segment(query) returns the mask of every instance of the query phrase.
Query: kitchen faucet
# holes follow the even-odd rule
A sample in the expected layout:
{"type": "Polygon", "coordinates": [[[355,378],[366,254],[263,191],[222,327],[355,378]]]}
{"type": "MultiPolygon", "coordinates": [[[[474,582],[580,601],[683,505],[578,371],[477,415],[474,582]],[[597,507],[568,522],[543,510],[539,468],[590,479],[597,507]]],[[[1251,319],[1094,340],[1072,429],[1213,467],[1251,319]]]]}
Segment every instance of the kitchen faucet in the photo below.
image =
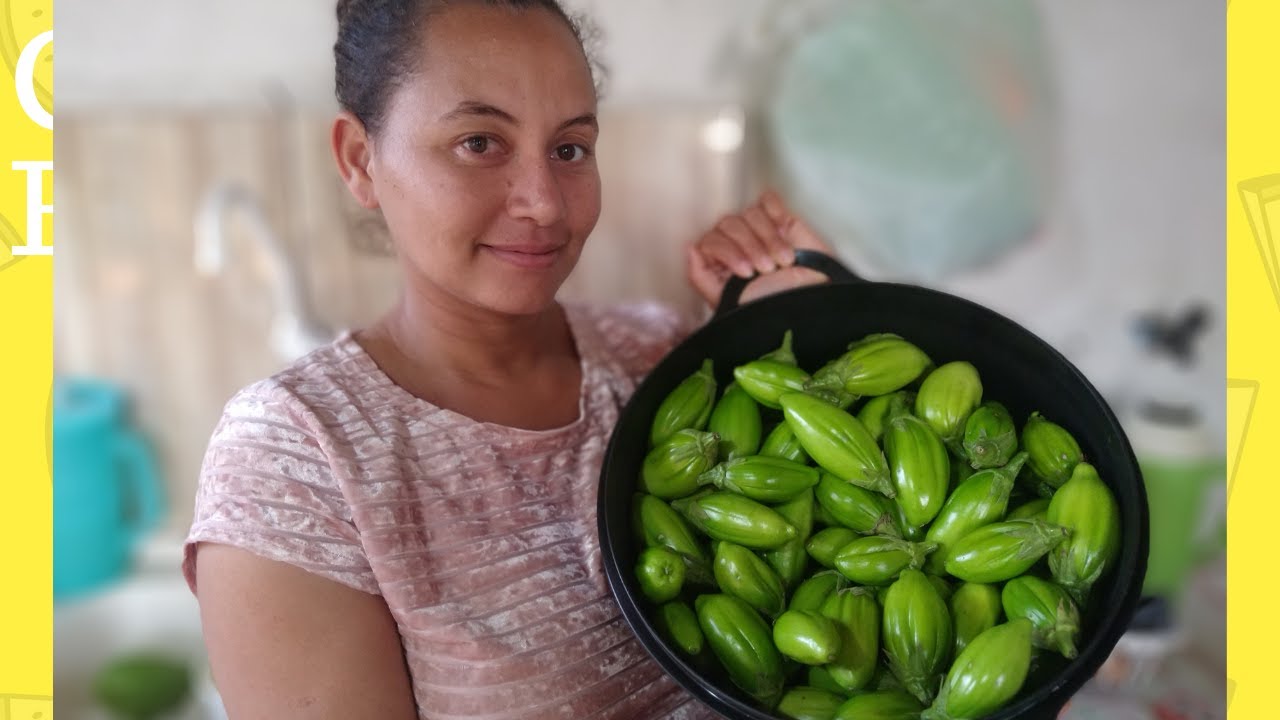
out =
{"type": "Polygon", "coordinates": [[[274,309],[269,340],[271,348],[281,360],[289,361],[332,342],[337,336],[336,332],[319,321],[310,305],[308,290],[304,277],[299,273],[299,266],[270,223],[257,196],[241,184],[222,181],[207,193],[195,217],[195,249],[194,260],[197,271],[204,276],[214,276],[225,268],[228,242],[226,220],[232,211],[241,210],[248,222],[254,249],[261,256],[268,271],[274,309]]]}

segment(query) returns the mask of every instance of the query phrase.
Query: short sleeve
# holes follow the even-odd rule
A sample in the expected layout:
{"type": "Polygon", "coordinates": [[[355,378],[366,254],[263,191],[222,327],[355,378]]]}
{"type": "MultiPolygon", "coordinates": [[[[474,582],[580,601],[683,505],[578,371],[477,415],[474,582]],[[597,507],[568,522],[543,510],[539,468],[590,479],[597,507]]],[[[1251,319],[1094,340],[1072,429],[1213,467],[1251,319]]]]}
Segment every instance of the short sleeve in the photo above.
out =
{"type": "Polygon", "coordinates": [[[205,542],[234,546],[271,560],[287,563],[364,592],[378,594],[378,586],[351,516],[350,505],[334,479],[330,463],[317,436],[318,425],[294,395],[275,381],[263,381],[243,390],[229,401],[208,445],[200,474],[192,525],[184,545],[183,573],[192,591],[196,593],[195,570],[198,543],[205,542]]]}

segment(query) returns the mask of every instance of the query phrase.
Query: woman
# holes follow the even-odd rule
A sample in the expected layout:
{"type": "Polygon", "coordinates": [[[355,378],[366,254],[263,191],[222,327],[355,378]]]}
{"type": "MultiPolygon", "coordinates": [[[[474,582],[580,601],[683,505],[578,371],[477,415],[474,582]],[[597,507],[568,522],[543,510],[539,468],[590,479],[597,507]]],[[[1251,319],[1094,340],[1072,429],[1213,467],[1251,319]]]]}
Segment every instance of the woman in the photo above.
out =
{"type": "MultiPolygon", "coordinates": [[[[231,718],[687,718],[712,716],[653,664],[622,621],[604,581],[595,529],[595,489],[603,451],[619,410],[644,374],[682,335],[676,316],[655,305],[605,309],[560,306],[554,299],[600,214],[600,186],[593,151],[597,136],[595,85],[578,33],[555,0],[343,0],[335,49],[337,93],[342,109],[332,127],[332,148],[341,177],[356,200],[384,215],[403,274],[403,297],[384,318],[237,394],[228,404],[207,451],[183,568],[200,604],[213,675],[231,718]]],[[[711,303],[730,274],[769,273],[775,289],[809,279],[784,273],[795,246],[824,246],[773,194],[738,215],[728,217],[689,248],[689,281],[711,303]]]]}

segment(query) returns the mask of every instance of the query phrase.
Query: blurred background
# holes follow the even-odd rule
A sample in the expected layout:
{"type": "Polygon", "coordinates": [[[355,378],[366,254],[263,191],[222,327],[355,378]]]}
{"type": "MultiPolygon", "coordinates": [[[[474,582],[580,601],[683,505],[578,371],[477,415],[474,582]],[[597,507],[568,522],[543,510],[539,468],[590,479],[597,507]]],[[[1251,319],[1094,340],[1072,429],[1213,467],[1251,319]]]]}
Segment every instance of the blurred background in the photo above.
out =
{"type": "MultiPolygon", "coordinates": [[[[1151,603],[1116,655],[1071,709],[1070,718],[1220,718],[1225,716],[1224,409],[1224,23],[1222,3],[1193,0],[970,0],[570,0],[566,5],[590,17],[606,76],[598,155],[605,188],[604,215],[563,297],[605,303],[656,297],[697,318],[706,312],[684,282],[682,248],[719,217],[775,186],[823,231],[851,267],[870,279],[923,284],[972,299],[1017,320],[1062,351],[1093,381],[1120,415],[1144,468],[1152,509],[1151,603]]],[[[178,572],[181,539],[190,519],[200,458],[223,404],[233,392],[346,329],[369,323],[394,300],[398,281],[379,221],[349,200],[331,161],[333,3],[325,1],[59,0],[55,13],[58,45],[55,191],[59,253],[55,284],[55,680],[62,719],[109,717],[91,689],[105,668],[140,651],[152,654],[149,671],[173,686],[173,718],[218,718],[219,706],[204,669],[197,608],[178,572]]]]}

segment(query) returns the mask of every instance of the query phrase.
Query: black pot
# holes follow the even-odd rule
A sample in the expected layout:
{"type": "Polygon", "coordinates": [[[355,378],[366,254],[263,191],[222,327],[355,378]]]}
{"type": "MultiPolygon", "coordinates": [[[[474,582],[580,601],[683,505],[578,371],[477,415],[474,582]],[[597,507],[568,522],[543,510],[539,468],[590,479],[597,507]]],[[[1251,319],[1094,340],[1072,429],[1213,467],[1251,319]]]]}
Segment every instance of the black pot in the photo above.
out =
{"type": "Polygon", "coordinates": [[[775,349],[787,329],[794,330],[794,349],[801,365],[810,370],[842,353],[849,342],[874,332],[895,332],[921,347],[937,364],[964,359],[975,365],[983,379],[985,397],[1003,402],[1019,424],[1035,409],[1070,430],[1117,499],[1121,514],[1122,546],[1114,566],[1095,588],[1089,606],[1082,609],[1081,648],[1072,662],[1046,651],[1028,678],[1022,694],[990,720],[1056,718],[1066,701],[1096,673],[1125,631],[1139,600],[1148,557],[1148,506],[1139,467],[1120,424],[1100,394],[1076,368],[1048,344],[1009,319],[967,300],[915,286],[863,281],[828,255],[800,250],[796,263],[825,272],[832,282],[795,289],[736,306],[746,280],[731,279],[715,317],[671,351],[643,381],[623,411],[607,449],[599,486],[598,526],[606,578],[628,624],[654,660],[684,688],[726,717],[762,720],[778,717],[764,710],[714,670],[696,667],[662,640],[650,618],[632,569],[639,550],[631,526],[632,504],[652,418],[664,397],[711,356],[720,389],[732,380],[732,369],[775,349]]]}

